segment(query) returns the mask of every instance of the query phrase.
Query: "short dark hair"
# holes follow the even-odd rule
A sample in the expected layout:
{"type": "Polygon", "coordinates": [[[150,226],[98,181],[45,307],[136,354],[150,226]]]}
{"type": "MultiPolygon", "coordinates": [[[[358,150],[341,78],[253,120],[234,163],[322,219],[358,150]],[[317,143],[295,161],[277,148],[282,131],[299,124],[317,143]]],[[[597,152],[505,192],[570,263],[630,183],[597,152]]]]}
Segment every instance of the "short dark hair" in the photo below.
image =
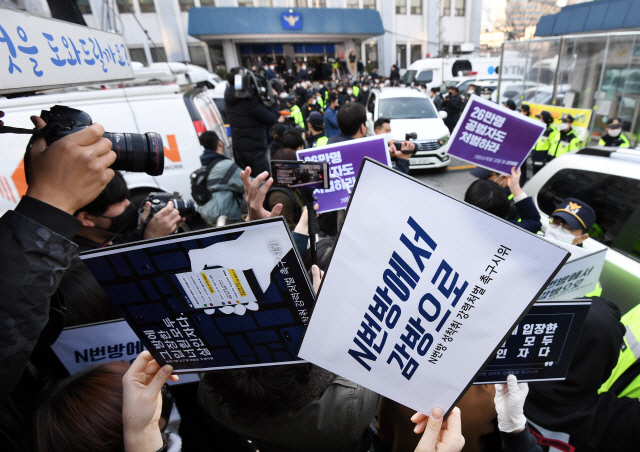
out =
{"type": "Polygon", "coordinates": [[[474,89],[474,90],[478,87],[474,84],[469,84],[467,89],[468,89],[473,87],[474,89]]]}
{"type": "Polygon", "coordinates": [[[206,149],[216,151],[220,140],[216,133],[212,131],[205,131],[200,135],[199,140],[200,144],[206,149]]]}
{"type": "Polygon", "coordinates": [[[330,92],[328,96],[328,105],[329,105],[334,102],[338,100],[337,94],[334,92],[330,92]]]}
{"type": "Polygon", "coordinates": [[[300,147],[304,147],[304,138],[303,140],[302,135],[298,130],[294,129],[290,129],[285,132],[282,139],[282,143],[284,148],[291,149],[295,150],[300,147]]]}
{"type": "Polygon", "coordinates": [[[440,88],[438,87],[433,87],[429,90],[432,92],[437,93],[440,91],[440,88]]]}
{"type": "Polygon", "coordinates": [[[388,118],[379,117],[374,123],[374,130],[376,130],[380,128],[386,123],[390,123],[390,119],[388,118]]]}
{"type": "Polygon", "coordinates": [[[231,87],[235,86],[235,75],[239,73],[241,68],[237,67],[233,67],[235,68],[230,69],[227,75],[227,81],[231,87]]]}
{"type": "Polygon", "coordinates": [[[472,183],[466,191],[464,201],[481,209],[487,212],[495,215],[501,218],[506,218],[510,209],[510,202],[507,195],[502,187],[493,181],[485,179],[478,179],[472,183]]]}
{"type": "Polygon", "coordinates": [[[459,88],[456,86],[450,86],[449,89],[451,89],[455,91],[456,93],[459,92],[459,88]]]}
{"type": "Polygon", "coordinates": [[[123,201],[129,197],[129,191],[126,183],[122,175],[119,171],[115,171],[114,177],[110,181],[96,199],[85,206],[77,210],[74,214],[74,216],[82,212],[86,212],[92,215],[102,215],[112,205],[123,201]]]}
{"type": "Polygon", "coordinates": [[[366,111],[364,106],[357,102],[351,102],[342,106],[339,111],[337,117],[338,125],[342,134],[346,136],[351,137],[355,135],[363,124],[366,124],[366,111]]]}

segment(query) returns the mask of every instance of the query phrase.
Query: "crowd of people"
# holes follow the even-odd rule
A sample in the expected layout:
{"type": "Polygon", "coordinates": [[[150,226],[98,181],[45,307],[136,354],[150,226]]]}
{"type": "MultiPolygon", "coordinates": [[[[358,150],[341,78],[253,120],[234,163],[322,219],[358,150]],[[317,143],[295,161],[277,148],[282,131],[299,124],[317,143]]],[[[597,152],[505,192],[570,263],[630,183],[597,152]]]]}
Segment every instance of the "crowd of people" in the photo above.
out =
{"type": "MultiPolygon", "coordinates": [[[[236,451],[488,451],[545,452],[550,444],[579,452],[637,450],[640,443],[640,402],[636,396],[618,397],[629,388],[610,380],[624,345],[625,326],[633,323],[633,316],[622,317],[615,304],[595,296],[566,381],[520,383],[511,375],[503,385],[471,385],[449,414],[436,407],[429,413],[418,413],[311,363],[215,371],[202,374],[199,382],[167,387],[167,380],[177,380],[170,365],[160,366],[146,350],[132,364],[117,362],[99,364],[70,376],[53,355],[50,347],[65,326],[110,320],[119,316],[77,256],[79,252],[173,234],[185,220],[171,202],[154,213],[147,204],[133,207],[124,178],[110,167],[116,158],[98,123],[47,145],[43,137],[35,140],[30,150],[29,189],[16,208],[0,218],[0,235],[3,264],[0,342],[0,432],[5,450],[45,451],[138,452],[223,450],[236,451]]],[[[317,243],[317,266],[309,260],[308,199],[303,191],[273,191],[268,159],[296,160],[296,150],[366,137],[366,107],[368,91],[376,86],[399,83],[399,73],[385,79],[367,71],[351,58],[326,73],[324,60],[311,72],[303,62],[295,62],[295,71],[283,61],[267,63],[266,77],[283,78],[285,89],[274,94],[279,101],[268,107],[257,97],[237,98],[232,78],[239,72],[232,70],[225,100],[233,140],[235,161],[225,157],[220,139],[214,132],[201,133],[203,182],[208,192],[197,211],[212,228],[222,219],[231,223],[284,215],[317,290],[340,227],[341,216],[321,215],[327,237],[317,243]],[[310,80],[319,68],[325,76],[316,86],[310,80]]],[[[478,179],[468,188],[464,201],[536,234],[541,228],[540,214],[520,186],[521,171],[514,168],[510,176],[479,169],[473,173],[478,179]]],[[[596,220],[593,208],[574,198],[563,200],[552,214],[547,236],[579,247],[596,220]]],[[[434,104],[456,121],[466,102],[453,87],[445,98],[432,89],[434,104]]],[[[412,141],[388,144],[397,170],[408,174],[412,141]]],[[[551,128],[547,111],[539,116],[548,126],[547,141],[559,140],[570,144],[571,120],[566,118],[567,127],[551,128]]],[[[391,133],[389,118],[378,118],[373,133],[391,133]]],[[[536,154],[551,151],[542,144],[532,152],[535,172],[542,160],[536,154]]],[[[37,129],[45,125],[39,117],[31,117],[37,129]]],[[[613,140],[618,123],[610,123],[613,140]]]]}

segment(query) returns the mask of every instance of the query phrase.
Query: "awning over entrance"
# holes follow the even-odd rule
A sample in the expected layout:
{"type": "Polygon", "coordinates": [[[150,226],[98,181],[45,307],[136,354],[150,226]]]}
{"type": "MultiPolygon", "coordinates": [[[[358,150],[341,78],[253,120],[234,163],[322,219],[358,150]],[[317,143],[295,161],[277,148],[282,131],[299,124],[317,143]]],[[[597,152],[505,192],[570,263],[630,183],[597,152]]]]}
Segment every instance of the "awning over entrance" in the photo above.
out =
{"type": "Polygon", "coordinates": [[[188,34],[204,41],[231,39],[235,41],[250,41],[255,42],[260,34],[260,42],[321,42],[333,39],[365,39],[384,34],[384,30],[381,18],[377,10],[364,9],[304,8],[289,9],[283,8],[211,7],[189,8],[188,34]]]}

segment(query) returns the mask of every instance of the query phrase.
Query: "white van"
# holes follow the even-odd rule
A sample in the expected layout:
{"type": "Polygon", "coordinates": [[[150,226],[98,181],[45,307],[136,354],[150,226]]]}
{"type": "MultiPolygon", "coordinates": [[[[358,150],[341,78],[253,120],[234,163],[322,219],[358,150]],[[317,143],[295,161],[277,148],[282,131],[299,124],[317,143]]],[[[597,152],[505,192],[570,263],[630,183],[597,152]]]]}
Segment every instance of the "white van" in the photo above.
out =
{"type": "MultiPolygon", "coordinates": [[[[62,105],[82,110],[89,114],[94,122],[101,124],[107,132],[137,133],[156,132],[162,136],[165,157],[164,172],[161,176],[150,176],[144,173],[125,173],[124,176],[130,189],[133,201],[141,201],[150,191],[181,192],[185,198],[190,198],[190,173],[201,166],[199,157],[203,151],[197,137],[206,130],[214,130],[224,143],[227,156],[232,157],[231,146],[226,134],[223,121],[206,88],[183,86],[173,83],[164,85],[131,87],[97,90],[85,88],[74,92],[59,92],[12,99],[0,98],[0,110],[5,112],[4,125],[27,128],[33,127],[29,119],[30,115],[40,115],[41,110],[48,110],[55,105],[62,105]]],[[[29,139],[29,135],[2,134],[0,140],[0,212],[13,208],[26,191],[23,163],[23,155],[29,139]]]]}
{"type": "Polygon", "coordinates": [[[416,152],[410,159],[410,169],[442,168],[448,166],[450,162],[450,157],[447,153],[447,144],[450,134],[442,118],[446,118],[446,111],[438,112],[429,97],[416,89],[408,88],[385,88],[372,90],[367,101],[367,135],[374,135],[374,122],[380,117],[390,119],[391,134],[390,139],[398,141],[405,141],[405,134],[416,133],[418,137],[414,140],[416,147],[416,152]]]}
{"type": "Polygon", "coordinates": [[[430,58],[418,60],[411,64],[406,71],[403,78],[403,83],[408,86],[417,85],[426,85],[428,91],[432,87],[440,87],[443,82],[462,75],[472,75],[477,78],[485,79],[492,78],[498,79],[498,70],[500,61],[500,57],[461,57],[459,58],[430,58]]]}

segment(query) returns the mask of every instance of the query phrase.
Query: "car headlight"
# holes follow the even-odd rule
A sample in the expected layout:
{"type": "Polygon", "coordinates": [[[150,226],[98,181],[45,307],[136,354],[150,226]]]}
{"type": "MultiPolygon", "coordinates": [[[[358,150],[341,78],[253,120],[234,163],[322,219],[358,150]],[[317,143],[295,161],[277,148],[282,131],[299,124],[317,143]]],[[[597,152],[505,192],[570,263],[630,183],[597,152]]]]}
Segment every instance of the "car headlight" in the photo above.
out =
{"type": "Polygon", "coordinates": [[[443,146],[448,142],[450,137],[448,136],[444,136],[438,140],[438,143],[441,145],[439,146],[443,146]]]}

